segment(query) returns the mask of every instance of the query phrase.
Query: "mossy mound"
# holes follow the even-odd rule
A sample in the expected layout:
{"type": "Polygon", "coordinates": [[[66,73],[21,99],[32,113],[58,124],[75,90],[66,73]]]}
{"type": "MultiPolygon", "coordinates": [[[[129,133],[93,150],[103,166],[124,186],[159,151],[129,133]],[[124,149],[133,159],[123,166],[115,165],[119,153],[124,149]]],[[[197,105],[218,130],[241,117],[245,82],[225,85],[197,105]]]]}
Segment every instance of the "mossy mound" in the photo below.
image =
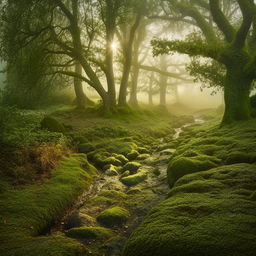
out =
{"type": "Polygon", "coordinates": [[[109,238],[114,235],[113,231],[109,229],[102,227],[80,227],[76,228],[73,228],[67,231],[66,234],[69,237],[80,239],[91,239],[96,240],[94,239],[100,240],[104,240],[109,238]]]}
{"type": "Polygon", "coordinates": [[[78,151],[81,153],[87,153],[95,150],[95,146],[91,143],[83,143],[78,146],[78,151]]]}
{"type": "Polygon", "coordinates": [[[147,176],[147,172],[143,170],[139,170],[138,173],[124,177],[121,178],[121,181],[124,185],[129,186],[134,186],[144,181],[145,179],[146,181],[147,176]]]}
{"type": "Polygon", "coordinates": [[[65,159],[59,163],[58,168],[51,173],[51,177],[42,184],[38,184],[21,187],[10,187],[1,193],[1,200],[0,209],[1,213],[0,228],[0,254],[7,256],[46,256],[57,256],[84,255],[86,251],[82,245],[69,238],[58,235],[51,235],[44,237],[40,237],[39,235],[49,230],[52,224],[61,218],[66,210],[69,209],[73,202],[84,190],[88,188],[93,177],[97,174],[97,170],[87,162],[85,154],[77,154],[65,159]],[[86,169],[81,168],[82,165],[86,169]]]}
{"type": "MultiPolygon", "coordinates": [[[[106,175],[109,176],[115,176],[119,175],[118,170],[117,172],[117,167],[111,164],[109,165],[107,165],[105,172],[106,175]]],[[[105,167],[104,168],[105,170],[105,167]]]]}
{"type": "Polygon", "coordinates": [[[120,226],[124,224],[128,219],[130,216],[129,212],[125,209],[121,207],[116,206],[107,209],[101,212],[97,217],[97,221],[101,224],[107,227],[111,227],[120,226]]]}
{"type": "Polygon", "coordinates": [[[42,129],[46,129],[52,132],[59,132],[63,133],[67,131],[66,130],[63,124],[61,123],[56,119],[52,117],[48,116],[46,116],[46,118],[45,116],[41,122],[41,127],[42,129]]]}
{"type": "Polygon", "coordinates": [[[97,167],[102,168],[106,168],[106,166],[111,165],[117,166],[121,166],[123,165],[121,161],[119,160],[112,154],[103,150],[96,150],[87,154],[89,160],[93,162],[97,167]]]}
{"type": "Polygon", "coordinates": [[[136,150],[132,150],[127,154],[127,158],[132,161],[133,160],[134,160],[139,156],[139,152],[136,150]]]}
{"type": "Polygon", "coordinates": [[[128,171],[132,174],[136,173],[137,171],[141,166],[141,164],[137,162],[130,162],[126,163],[123,167],[121,171],[123,172],[128,171]]]}
{"type": "Polygon", "coordinates": [[[214,256],[219,255],[224,256],[237,255],[250,256],[255,254],[256,246],[256,201],[251,199],[256,187],[256,166],[247,164],[236,164],[234,165],[220,167],[203,172],[185,176],[177,181],[171,192],[171,197],[166,200],[156,207],[151,210],[142,223],[129,239],[124,249],[123,256],[168,256],[172,255],[209,256],[214,256]]]}
{"type": "Polygon", "coordinates": [[[215,167],[217,166],[216,163],[215,163],[207,158],[201,157],[202,158],[194,157],[189,158],[187,157],[181,157],[171,161],[169,164],[167,172],[168,178],[168,182],[171,188],[177,180],[185,175],[201,171],[205,171],[215,167]]]}

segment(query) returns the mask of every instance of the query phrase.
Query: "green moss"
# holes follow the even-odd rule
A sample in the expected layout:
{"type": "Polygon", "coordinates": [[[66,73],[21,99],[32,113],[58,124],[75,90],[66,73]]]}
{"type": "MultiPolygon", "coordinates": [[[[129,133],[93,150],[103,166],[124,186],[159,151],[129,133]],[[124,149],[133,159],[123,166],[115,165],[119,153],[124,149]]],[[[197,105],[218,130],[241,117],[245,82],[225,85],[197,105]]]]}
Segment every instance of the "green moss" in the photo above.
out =
{"type": "Polygon", "coordinates": [[[119,175],[118,170],[117,172],[117,167],[111,164],[109,165],[108,165],[104,167],[105,173],[107,176],[115,176],[119,175]]]}
{"type": "Polygon", "coordinates": [[[141,154],[136,158],[139,160],[144,160],[150,158],[150,155],[148,154],[141,154]]]}
{"type": "Polygon", "coordinates": [[[104,240],[109,238],[115,234],[112,231],[112,230],[102,227],[77,227],[79,228],[74,228],[67,231],[66,234],[69,237],[81,239],[91,239],[104,240]]]}
{"type": "Polygon", "coordinates": [[[245,163],[251,163],[253,160],[250,154],[243,152],[239,151],[235,151],[230,153],[229,153],[226,159],[226,164],[245,163]]]}
{"type": "Polygon", "coordinates": [[[127,176],[128,177],[123,177],[121,178],[121,182],[127,186],[134,186],[144,181],[147,177],[147,172],[143,170],[139,170],[139,172],[135,174],[127,176]]]}
{"type": "Polygon", "coordinates": [[[130,160],[134,160],[139,156],[139,152],[136,150],[132,150],[127,154],[127,158],[130,160]]]}
{"type": "Polygon", "coordinates": [[[126,194],[120,191],[112,190],[104,190],[102,191],[101,191],[100,195],[111,198],[111,199],[122,200],[126,198],[127,196],[126,194]]]}
{"type": "Polygon", "coordinates": [[[168,182],[171,187],[172,187],[177,180],[185,175],[197,172],[204,171],[208,170],[217,166],[214,162],[202,156],[201,155],[200,159],[196,158],[192,158],[182,157],[175,159],[172,160],[169,164],[167,172],[168,176],[168,182]]]}
{"type": "Polygon", "coordinates": [[[121,207],[116,206],[107,209],[100,213],[97,217],[97,221],[103,225],[109,227],[113,227],[122,225],[127,221],[130,216],[129,212],[125,209],[121,207]]]}
{"type": "Polygon", "coordinates": [[[141,154],[149,154],[150,152],[147,148],[143,147],[138,147],[137,151],[141,154]]]}
{"type": "Polygon", "coordinates": [[[80,144],[78,147],[78,151],[81,153],[87,153],[95,150],[95,146],[93,144],[89,143],[82,143],[84,144],[80,144]]]}
{"type": "Polygon", "coordinates": [[[222,255],[223,256],[238,255],[249,256],[254,255],[256,248],[255,242],[256,236],[256,202],[247,195],[255,192],[256,176],[255,177],[256,166],[247,164],[237,164],[233,165],[220,167],[203,172],[187,175],[180,179],[175,185],[169,198],[156,207],[151,210],[137,230],[135,230],[129,239],[124,249],[123,256],[166,256],[173,255],[210,256],[222,255]],[[239,191],[243,191],[243,193],[236,193],[239,191]]]}
{"type": "Polygon", "coordinates": [[[41,128],[46,129],[52,132],[60,132],[62,133],[66,131],[66,130],[63,124],[62,124],[54,118],[49,116],[46,116],[41,122],[41,128]]]}
{"type": "Polygon", "coordinates": [[[128,171],[127,170],[132,174],[136,173],[137,171],[141,166],[141,164],[137,162],[128,162],[127,165],[126,163],[124,167],[123,165],[122,172],[128,171]]]}
{"type": "Polygon", "coordinates": [[[37,255],[41,256],[56,255],[60,256],[83,255],[84,247],[73,241],[67,238],[59,236],[37,237],[36,236],[48,230],[51,225],[62,216],[65,211],[70,207],[73,202],[82,192],[85,188],[89,187],[91,178],[97,174],[97,170],[88,163],[85,156],[81,154],[72,156],[61,161],[58,168],[52,172],[51,178],[41,185],[34,185],[9,189],[2,193],[0,207],[1,214],[0,227],[0,238],[1,242],[0,249],[0,254],[8,256],[11,255],[23,256],[28,255],[37,255]],[[81,169],[82,165],[85,169],[81,169]]]}
{"type": "Polygon", "coordinates": [[[155,176],[159,176],[161,173],[159,169],[159,167],[158,169],[157,167],[153,169],[153,173],[155,176]]]}

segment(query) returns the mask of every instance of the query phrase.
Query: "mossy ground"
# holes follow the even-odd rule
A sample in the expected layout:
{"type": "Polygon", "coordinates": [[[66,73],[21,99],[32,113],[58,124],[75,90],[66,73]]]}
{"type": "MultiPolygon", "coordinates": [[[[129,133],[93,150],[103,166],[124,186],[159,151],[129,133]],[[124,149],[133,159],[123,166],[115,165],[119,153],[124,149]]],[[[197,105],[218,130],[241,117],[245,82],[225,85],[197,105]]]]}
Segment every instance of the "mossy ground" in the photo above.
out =
{"type": "Polygon", "coordinates": [[[224,166],[204,172],[187,175],[180,179],[169,193],[170,197],[151,211],[145,219],[142,224],[133,234],[126,245],[124,252],[124,256],[146,256],[193,255],[198,256],[205,255],[212,256],[221,255],[225,256],[236,255],[253,255],[256,249],[256,203],[251,198],[252,193],[256,190],[256,180],[255,178],[256,166],[247,164],[235,164],[237,165],[224,166]]]}
{"type": "Polygon", "coordinates": [[[171,156],[168,168],[168,180],[171,187],[169,198],[151,210],[142,223],[129,239],[124,250],[123,256],[164,256],[175,255],[208,256],[253,255],[256,248],[256,214],[255,195],[256,183],[255,177],[256,167],[255,163],[256,143],[255,135],[256,129],[256,120],[252,120],[235,124],[221,128],[219,128],[219,120],[212,120],[202,125],[195,125],[185,128],[177,142],[177,149],[171,156]]]}
{"type": "Polygon", "coordinates": [[[44,184],[38,185],[22,186],[12,187],[7,182],[3,182],[4,187],[1,191],[1,200],[0,207],[1,211],[0,232],[0,238],[1,242],[0,249],[0,254],[8,256],[20,256],[39,255],[37,256],[54,255],[63,256],[84,255],[85,249],[81,244],[64,236],[50,236],[40,237],[40,235],[48,231],[52,224],[60,218],[65,211],[69,208],[80,193],[89,186],[91,178],[97,174],[96,169],[87,163],[86,156],[82,155],[75,155],[62,161],[57,169],[51,172],[51,176],[44,184]]]}

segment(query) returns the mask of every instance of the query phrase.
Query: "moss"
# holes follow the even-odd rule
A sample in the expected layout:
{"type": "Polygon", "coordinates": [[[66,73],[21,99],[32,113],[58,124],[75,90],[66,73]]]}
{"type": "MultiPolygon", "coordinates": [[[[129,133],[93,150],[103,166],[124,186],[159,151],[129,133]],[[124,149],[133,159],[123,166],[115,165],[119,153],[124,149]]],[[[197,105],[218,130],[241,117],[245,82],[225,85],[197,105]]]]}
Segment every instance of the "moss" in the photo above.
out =
{"type": "Polygon", "coordinates": [[[147,172],[143,170],[140,170],[138,173],[124,177],[121,178],[121,182],[127,186],[134,186],[144,181],[147,177],[147,172]]]}
{"type": "Polygon", "coordinates": [[[148,154],[140,154],[137,158],[137,160],[144,160],[149,158],[151,156],[148,154]]]}
{"type": "Polygon", "coordinates": [[[129,160],[123,155],[119,154],[113,154],[114,157],[122,163],[122,165],[126,164],[129,160]]]}
{"type": "Polygon", "coordinates": [[[108,152],[107,152],[103,150],[96,150],[92,152],[91,152],[88,154],[87,155],[89,160],[90,160],[97,166],[101,168],[105,168],[103,167],[107,165],[122,166],[122,162],[114,157],[113,155],[108,152]]]}
{"type": "Polygon", "coordinates": [[[225,164],[245,163],[250,163],[252,162],[252,158],[250,154],[243,152],[239,151],[235,151],[230,153],[229,153],[227,157],[225,162],[227,163],[225,164]]]}
{"type": "Polygon", "coordinates": [[[106,175],[109,176],[115,176],[119,175],[118,170],[117,172],[117,167],[111,164],[109,165],[108,165],[105,167],[103,168],[106,169],[105,172],[106,175]]]}
{"type": "Polygon", "coordinates": [[[0,230],[0,238],[1,242],[0,249],[0,254],[8,256],[11,255],[23,256],[37,255],[41,256],[56,255],[60,256],[83,255],[84,247],[70,239],[61,236],[35,237],[47,230],[54,222],[60,218],[82,191],[90,185],[90,180],[97,174],[97,170],[88,163],[85,156],[81,154],[72,156],[61,161],[58,168],[52,172],[51,178],[41,185],[33,185],[22,187],[17,187],[6,191],[1,194],[1,200],[0,209],[1,213],[0,230]],[[86,169],[81,169],[82,165],[86,169]]]}
{"type": "Polygon", "coordinates": [[[127,165],[126,163],[124,167],[123,165],[122,172],[128,171],[126,170],[130,171],[131,175],[132,174],[136,173],[139,168],[141,167],[141,164],[137,162],[128,162],[127,165]]]}
{"type": "Polygon", "coordinates": [[[94,239],[100,240],[104,240],[109,238],[115,234],[112,231],[112,230],[102,227],[77,227],[79,228],[74,228],[67,231],[66,234],[69,237],[80,239],[91,239],[96,240],[94,239]]]}
{"type": "Polygon", "coordinates": [[[155,176],[159,176],[161,173],[159,169],[159,167],[158,169],[157,167],[153,169],[153,173],[155,176]]]}
{"type": "Polygon", "coordinates": [[[41,127],[42,129],[46,129],[52,132],[59,132],[64,133],[66,130],[63,124],[62,124],[54,118],[49,116],[46,116],[41,122],[41,127]]]}
{"type": "Polygon", "coordinates": [[[78,147],[78,151],[81,153],[87,153],[95,150],[95,146],[91,143],[82,143],[84,144],[80,144],[78,147]]]}
{"type": "Polygon", "coordinates": [[[120,191],[112,190],[104,190],[102,191],[101,191],[100,195],[114,199],[118,200],[122,200],[126,198],[127,196],[126,194],[120,191]]]}
{"type": "Polygon", "coordinates": [[[177,180],[185,175],[197,172],[204,171],[208,170],[217,166],[215,163],[208,159],[202,156],[201,155],[200,159],[196,158],[192,158],[182,157],[175,159],[172,160],[169,164],[167,172],[168,176],[168,182],[171,187],[172,187],[177,180]]]}
{"type": "Polygon", "coordinates": [[[137,150],[133,150],[131,151],[127,154],[127,158],[130,160],[134,160],[139,156],[139,152],[137,150]]]}
{"type": "Polygon", "coordinates": [[[138,147],[137,151],[141,154],[149,154],[150,152],[147,148],[143,147],[138,147]]]}
{"type": "Polygon", "coordinates": [[[121,226],[122,225],[127,221],[130,216],[129,212],[125,209],[121,207],[116,206],[107,209],[100,213],[97,217],[97,221],[103,225],[109,227],[121,226]]]}
{"type": "Polygon", "coordinates": [[[128,171],[123,172],[120,176],[120,179],[124,177],[126,177],[130,175],[130,171],[126,170],[128,171]]]}
{"type": "Polygon", "coordinates": [[[128,195],[137,194],[137,193],[141,193],[143,191],[141,189],[136,187],[131,187],[133,188],[130,188],[127,192],[128,195]]]}
{"type": "Polygon", "coordinates": [[[151,210],[137,230],[134,231],[125,246],[123,256],[166,256],[173,255],[210,256],[222,255],[223,256],[238,255],[249,256],[254,255],[256,248],[256,202],[252,200],[248,197],[248,193],[236,193],[236,191],[250,190],[252,194],[255,190],[256,178],[255,174],[256,170],[256,166],[247,164],[238,164],[234,165],[220,167],[203,172],[192,174],[185,176],[178,181],[173,189],[170,197],[159,205],[151,210]]]}

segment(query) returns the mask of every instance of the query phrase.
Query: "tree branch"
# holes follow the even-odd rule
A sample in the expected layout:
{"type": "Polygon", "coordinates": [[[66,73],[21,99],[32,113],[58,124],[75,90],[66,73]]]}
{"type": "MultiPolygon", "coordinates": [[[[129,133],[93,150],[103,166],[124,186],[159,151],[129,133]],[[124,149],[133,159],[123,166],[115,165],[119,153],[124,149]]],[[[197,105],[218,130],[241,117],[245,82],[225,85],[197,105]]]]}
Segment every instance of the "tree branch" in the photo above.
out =
{"type": "Polygon", "coordinates": [[[210,10],[214,21],[217,25],[218,27],[223,33],[225,37],[227,42],[232,42],[234,38],[235,34],[235,30],[226,18],[220,8],[219,0],[209,0],[210,6],[210,10]]]}

